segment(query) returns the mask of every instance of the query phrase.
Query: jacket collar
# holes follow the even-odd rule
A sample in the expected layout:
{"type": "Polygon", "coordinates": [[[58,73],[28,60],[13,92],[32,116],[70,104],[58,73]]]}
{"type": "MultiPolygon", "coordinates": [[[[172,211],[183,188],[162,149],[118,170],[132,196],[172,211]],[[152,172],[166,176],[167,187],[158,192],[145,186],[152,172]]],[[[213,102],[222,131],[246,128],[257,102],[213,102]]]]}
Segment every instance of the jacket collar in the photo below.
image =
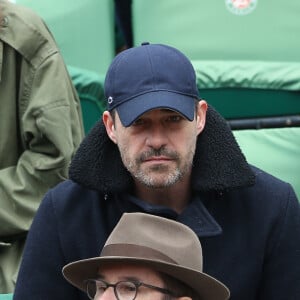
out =
{"type": "Polygon", "coordinates": [[[198,195],[195,199],[193,199],[183,212],[183,213],[179,215],[177,220],[191,228],[199,237],[208,237],[220,235],[223,232],[221,227],[214,218],[208,211],[202,202],[198,195]]]}
{"type": "Polygon", "coordinates": [[[127,193],[123,193],[118,195],[114,196],[115,201],[117,201],[119,206],[125,211],[137,211],[137,207],[143,212],[179,221],[179,222],[184,224],[191,228],[199,237],[204,237],[220,235],[223,232],[221,227],[214,218],[209,212],[204,205],[201,199],[207,196],[202,194],[196,193],[195,194],[188,205],[181,214],[179,214],[170,208],[165,206],[157,205],[152,204],[139,199],[127,193]],[[133,206],[130,210],[128,206],[129,203],[133,204],[133,206]]]}
{"type": "MultiPolygon", "coordinates": [[[[255,181],[255,176],[247,162],[226,122],[221,115],[209,105],[205,128],[198,138],[196,148],[193,164],[192,181],[192,186],[193,190],[206,192],[209,191],[224,191],[247,186],[253,185],[255,181]]],[[[88,188],[100,191],[106,194],[127,191],[131,189],[133,182],[132,178],[130,174],[123,165],[118,148],[108,137],[102,120],[99,120],[82,142],[75,155],[71,163],[69,174],[70,179],[88,188]]]]}

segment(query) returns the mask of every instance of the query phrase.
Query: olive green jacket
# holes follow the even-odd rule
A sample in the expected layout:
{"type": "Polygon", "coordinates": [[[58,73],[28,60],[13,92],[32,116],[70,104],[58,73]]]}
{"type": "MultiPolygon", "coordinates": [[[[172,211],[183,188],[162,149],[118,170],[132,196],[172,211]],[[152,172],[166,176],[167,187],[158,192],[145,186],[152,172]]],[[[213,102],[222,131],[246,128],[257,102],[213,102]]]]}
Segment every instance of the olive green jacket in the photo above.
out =
{"type": "Polygon", "coordinates": [[[12,290],[10,279],[1,278],[2,273],[15,273],[18,268],[19,260],[26,234],[42,198],[46,191],[61,181],[67,178],[69,163],[84,135],[82,117],[79,99],[69,76],[65,65],[53,37],[41,19],[29,10],[15,4],[0,0],[0,289],[0,293],[12,290]]]}

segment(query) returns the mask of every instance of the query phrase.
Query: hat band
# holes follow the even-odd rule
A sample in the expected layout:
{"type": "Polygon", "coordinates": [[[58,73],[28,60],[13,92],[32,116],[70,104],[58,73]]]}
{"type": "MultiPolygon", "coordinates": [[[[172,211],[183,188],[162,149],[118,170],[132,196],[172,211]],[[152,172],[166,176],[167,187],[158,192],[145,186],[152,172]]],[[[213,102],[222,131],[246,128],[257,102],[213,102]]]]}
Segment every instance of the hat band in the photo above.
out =
{"type": "Polygon", "coordinates": [[[151,260],[159,260],[168,263],[178,264],[178,263],[166,255],[161,252],[149,247],[137,245],[129,244],[125,244],[121,243],[123,244],[110,244],[105,246],[102,251],[100,255],[100,257],[112,256],[115,256],[127,258],[137,258],[151,260]]]}

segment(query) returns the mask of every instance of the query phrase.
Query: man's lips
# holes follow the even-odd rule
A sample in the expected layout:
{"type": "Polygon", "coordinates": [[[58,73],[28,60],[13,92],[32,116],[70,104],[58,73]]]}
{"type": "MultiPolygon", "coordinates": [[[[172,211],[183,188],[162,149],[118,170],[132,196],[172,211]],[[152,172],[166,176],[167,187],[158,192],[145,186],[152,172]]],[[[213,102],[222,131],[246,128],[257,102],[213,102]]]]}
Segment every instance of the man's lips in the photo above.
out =
{"type": "Polygon", "coordinates": [[[151,162],[155,163],[162,162],[172,161],[173,159],[169,157],[163,156],[155,156],[151,157],[147,157],[149,158],[143,160],[143,162],[151,162]]]}

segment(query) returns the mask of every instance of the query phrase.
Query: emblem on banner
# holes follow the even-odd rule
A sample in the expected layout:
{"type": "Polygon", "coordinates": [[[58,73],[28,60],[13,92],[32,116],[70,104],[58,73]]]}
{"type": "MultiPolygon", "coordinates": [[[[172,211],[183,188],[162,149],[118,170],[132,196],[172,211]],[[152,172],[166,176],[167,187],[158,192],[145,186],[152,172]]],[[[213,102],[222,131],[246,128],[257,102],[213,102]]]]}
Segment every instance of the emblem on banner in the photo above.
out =
{"type": "Polygon", "coordinates": [[[226,6],[229,11],[234,14],[239,15],[246,15],[254,11],[257,5],[257,0],[225,0],[226,6]]]}

